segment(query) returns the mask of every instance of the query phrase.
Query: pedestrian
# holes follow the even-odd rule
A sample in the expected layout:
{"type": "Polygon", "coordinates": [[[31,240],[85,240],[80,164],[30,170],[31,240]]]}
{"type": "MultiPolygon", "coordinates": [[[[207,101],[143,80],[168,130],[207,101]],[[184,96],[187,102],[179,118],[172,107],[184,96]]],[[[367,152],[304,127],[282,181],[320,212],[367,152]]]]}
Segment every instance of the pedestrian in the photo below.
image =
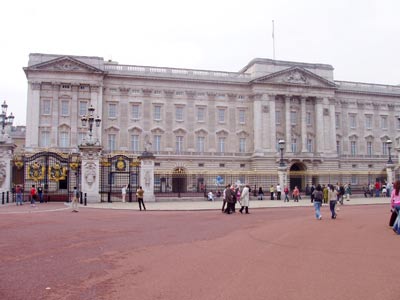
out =
{"type": "Polygon", "coordinates": [[[126,201],[126,196],[128,185],[124,185],[121,190],[122,196],[122,202],[125,203],[126,201]]]}
{"type": "Polygon", "coordinates": [[[270,188],[270,196],[271,198],[269,199],[274,200],[274,194],[275,190],[273,185],[271,185],[270,188]]]}
{"type": "Polygon", "coordinates": [[[321,212],[320,210],[322,205],[323,195],[322,189],[320,184],[319,183],[313,193],[314,194],[313,198],[315,211],[315,215],[317,220],[321,220],[322,218],[321,212]]]}
{"type": "Polygon", "coordinates": [[[140,212],[142,210],[142,206],[143,204],[143,208],[146,212],[146,208],[143,200],[144,190],[143,191],[142,186],[138,186],[140,187],[137,189],[136,195],[138,200],[140,212]]]}
{"type": "Polygon", "coordinates": [[[16,194],[16,203],[17,207],[19,205],[23,205],[22,188],[20,185],[17,185],[15,190],[16,194]]]}
{"type": "Polygon", "coordinates": [[[243,213],[243,209],[245,209],[246,214],[249,214],[248,208],[249,204],[249,189],[250,189],[249,185],[246,185],[243,189],[241,194],[240,197],[241,206],[240,213],[243,213]]]}
{"type": "Polygon", "coordinates": [[[43,190],[42,185],[39,185],[37,191],[40,203],[41,203],[45,202],[43,200],[43,190]]]}
{"type": "Polygon", "coordinates": [[[264,194],[261,186],[260,185],[258,192],[258,200],[263,200],[263,198],[264,194]]]}
{"type": "Polygon", "coordinates": [[[313,192],[315,191],[315,187],[314,184],[311,186],[310,193],[311,191],[310,196],[311,203],[313,203],[314,199],[314,193],[313,192]]]}
{"type": "Polygon", "coordinates": [[[400,234],[400,182],[398,179],[394,184],[393,190],[391,194],[391,206],[397,213],[397,217],[392,228],[397,234],[400,234]]]}
{"type": "Polygon", "coordinates": [[[79,210],[78,206],[79,204],[80,193],[79,192],[76,186],[73,189],[73,194],[71,206],[72,210],[72,212],[78,212],[79,210]]]}
{"type": "Polygon", "coordinates": [[[367,198],[368,198],[369,190],[369,185],[364,185],[363,188],[364,197],[367,198]]]}
{"type": "Polygon", "coordinates": [[[335,210],[335,209],[337,202],[337,192],[334,186],[333,185],[329,185],[328,197],[329,201],[330,208],[331,214],[331,218],[336,220],[337,214],[335,210]]]}
{"type": "Polygon", "coordinates": [[[228,186],[226,190],[226,198],[227,206],[225,210],[226,215],[227,214],[231,214],[233,210],[234,201],[234,195],[235,193],[233,185],[229,186],[231,187],[228,186]]]}
{"type": "Polygon", "coordinates": [[[294,202],[298,202],[299,200],[300,191],[299,190],[297,186],[294,187],[296,188],[294,188],[292,196],[293,196],[294,202]]]}
{"type": "Polygon", "coordinates": [[[31,202],[31,207],[36,207],[36,203],[35,205],[36,202],[37,196],[37,191],[35,187],[35,185],[32,185],[30,192],[31,202]]]}
{"type": "Polygon", "coordinates": [[[351,186],[350,182],[349,185],[348,183],[345,187],[345,197],[346,201],[350,201],[350,197],[352,193],[351,186]]]}
{"type": "Polygon", "coordinates": [[[226,185],[224,190],[223,193],[223,199],[222,212],[225,212],[225,206],[229,206],[227,204],[227,197],[226,193],[230,186],[231,185],[226,185]]]}
{"type": "Polygon", "coordinates": [[[289,202],[289,195],[288,197],[289,193],[289,189],[288,186],[285,186],[284,191],[285,197],[284,202],[287,202],[285,201],[289,202]]]}
{"type": "Polygon", "coordinates": [[[329,195],[328,197],[329,191],[329,187],[324,185],[323,186],[323,203],[327,204],[328,203],[329,195]]]}
{"type": "Polygon", "coordinates": [[[208,194],[208,201],[214,201],[214,195],[212,191],[211,190],[208,194]]]}
{"type": "Polygon", "coordinates": [[[279,183],[278,183],[276,187],[277,195],[277,200],[281,200],[281,187],[279,183]]]}
{"type": "Polygon", "coordinates": [[[380,197],[380,194],[381,186],[379,181],[376,181],[375,186],[375,197],[380,197]]]}

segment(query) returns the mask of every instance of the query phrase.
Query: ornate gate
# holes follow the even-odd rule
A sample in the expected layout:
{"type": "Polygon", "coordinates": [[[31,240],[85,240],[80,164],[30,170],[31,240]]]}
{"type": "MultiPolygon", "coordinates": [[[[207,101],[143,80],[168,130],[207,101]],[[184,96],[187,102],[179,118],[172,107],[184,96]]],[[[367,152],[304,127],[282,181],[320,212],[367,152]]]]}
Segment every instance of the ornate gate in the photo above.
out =
{"type": "Polygon", "coordinates": [[[34,185],[43,189],[43,201],[68,201],[71,197],[74,185],[80,190],[80,159],[78,154],[65,154],[46,151],[32,154],[27,154],[13,157],[12,184],[14,188],[17,184],[23,187],[24,193],[24,200],[28,200],[31,187],[34,185]]]}
{"type": "Polygon", "coordinates": [[[130,202],[136,200],[136,190],[139,186],[140,162],[139,158],[135,158],[124,155],[115,155],[113,156],[103,157],[100,166],[100,189],[101,201],[103,202],[122,201],[122,195],[121,191],[124,186],[128,186],[127,191],[127,196],[126,200],[130,202]]]}

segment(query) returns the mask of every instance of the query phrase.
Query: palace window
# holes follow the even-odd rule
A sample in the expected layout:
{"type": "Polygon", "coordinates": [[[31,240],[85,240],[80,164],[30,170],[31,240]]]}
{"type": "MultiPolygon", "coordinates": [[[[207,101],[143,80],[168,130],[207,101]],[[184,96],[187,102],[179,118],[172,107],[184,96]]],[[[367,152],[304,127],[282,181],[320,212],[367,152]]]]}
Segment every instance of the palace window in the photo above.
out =
{"type": "Polygon", "coordinates": [[[388,155],[388,145],[385,140],[383,143],[382,141],[382,155],[388,155]]]}
{"type": "Polygon", "coordinates": [[[65,100],[61,101],[61,116],[69,116],[69,102],[68,100],[65,100]]]}
{"type": "Polygon", "coordinates": [[[154,135],[153,140],[153,150],[156,152],[160,152],[161,150],[161,135],[154,135]]]}
{"type": "Polygon", "coordinates": [[[352,156],[355,156],[357,153],[357,146],[356,141],[351,141],[350,144],[350,151],[352,156]]]}
{"type": "Polygon", "coordinates": [[[65,131],[61,131],[59,134],[59,147],[64,148],[65,148],[69,147],[70,143],[69,140],[69,132],[65,131]]]}
{"type": "Polygon", "coordinates": [[[368,156],[372,156],[373,152],[373,146],[371,141],[367,141],[367,154],[368,156]]]}
{"type": "Polygon", "coordinates": [[[336,141],[336,150],[338,155],[342,154],[341,153],[341,145],[340,141],[336,141]]]}
{"type": "Polygon", "coordinates": [[[88,112],[88,102],[86,101],[80,101],[79,104],[79,116],[83,116],[87,114],[88,112]]]}
{"type": "Polygon", "coordinates": [[[181,153],[183,150],[183,136],[176,136],[176,153],[181,153]]]}
{"type": "Polygon", "coordinates": [[[50,131],[44,130],[45,131],[41,131],[40,136],[41,137],[39,141],[39,146],[42,147],[49,147],[50,145],[50,131]]]}
{"type": "Polygon", "coordinates": [[[349,124],[350,128],[355,129],[356,127],[356,114],[349,114],[349,124]]]}
{"type": "Polygon", "coordinates": [[[159,105],[155,105],[154,107],[153,116],[154,120],[161,120],[161,106],[159,105]]]}
{"type": "Polygon", "coordinates": [[[109,103],[108,106],[108,117],[111,118],[117,118],[117,104],[113,103],[109,103]]]}
{"type": "Polygon", "coordinates": [[[239,123],[241,124],[245,124],[245,110],[241,109],[239,111],[239,123]]]}
{"type": "Polygon", "coordinates": [[[178,107],[180,106],[176,107],[175,112],[176,121],[183,121],[184,119],[184,111],[183,107],[178,107]]]}
{"type": "Polygon", "coordinates": [[[277,125],[281,124],[281,111],[275,111],[275,120],[276,118],[275,122],[277,125]]]}
{"type": "Polygon", "coordinates": [[[336,129],[339,129],[340,127],[340,114],[335,114],[335,121],[336,129]]]}
{"type": "Polygon", "coordinates": [[[84,132],[79,132],[78,135],[78,145],[79,145],[83,144],[83,140],[84,141],[86,137],[86,133],[84,132]]]}
{"type": "Polygon", "coordinates": [[[312,139],[307,139],[307,151],[309,152],[313,152],[313,148],[312,145],[313,147],[312,139]]]}
{"type": "Polygon", "coordinates": [[[296,138],[292,138],[291,141],[291,152],[296,153],[297,151],[297,140],[296,138]]]}
{"type": "Polygon", "coordinates": [[[116,149],[116,134],[108,134],[108,150],[111,151],[115,151],[116,149]]]}
{"type": "Polygon", "coordinates": [[[388,125],[387,116],[381,116],[381,129],[388,129],[388,125]]]}
{"type": "Polygon", "coordinates": [[[205,138],[203,137],[197,137],[197,139],[196,148],[197,152],[201,153],[204,152],[205,146],[205,138]]]}
{"type": "Polygon", "coordinates": [[[197,121],[200,122],[204,122],[205,120],[205,108],[203,107],[198,107],[197,110],[197,121]]]}
{"type": "Polygon", "coordinates": [[[291,111],[290,114],[290,119],[291,125],[296,125],[297,123],[297,112],[295,111],[291,111]]]}
{"type": "Polygon", "coordinates": [[[131,145],[130,150],[134,152],[139,152],[139,135],[133,134],[135,135],[131,135],[131,145]]]}
{"type": "Polygon", "coordinates": [[[306,112],[306,125],[310,125],[308,126],[312,125],[312,121],[311,112],[306,112]]]}
{"type": "Polygon", "coordinates": [[[225,121],[225,109],[220,109],[222,108],[218,109],[218,122],[220,123],[224,123],[225,121]]]}
{"type": "Polygon", "coordinates": [[[42,115],[50,115],[51,113],[51,101],[49,100],[42,100],[42,115]]]}
{"type": "Polygon", "coordinates": [[[365,125],[366,129],[372,129],[372,115],[366,115],[365,118],[365,125]]]}
{"type": "Polygon", "coordinates": [[[140,111],[139,108],[140,108],[138,104],[134,104],[133,106],[132,104],[132,119],[137,120],[140,118],[140,113],[139,115],[140,111]]]}
{"type": "Polygon", "coordinates": [[[218,152],[220,153],[224,153],[225,151],[225,137],[220,137],[218,140],[218,152]]]}
{"type": "Polygon", "coordinates": [[[239,141],[239,152],[242,153],[246,152],[246,139],[244,138],[240,138],[239,141]]]}

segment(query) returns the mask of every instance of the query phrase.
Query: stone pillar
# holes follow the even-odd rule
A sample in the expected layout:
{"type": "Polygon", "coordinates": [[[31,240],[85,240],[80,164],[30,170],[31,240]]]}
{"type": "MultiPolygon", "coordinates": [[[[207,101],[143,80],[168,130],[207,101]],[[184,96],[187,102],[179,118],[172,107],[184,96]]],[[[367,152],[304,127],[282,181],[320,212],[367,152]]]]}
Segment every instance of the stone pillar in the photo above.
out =
{"type": "Polygon", "coordinates": [[[0,192],[4,192],[11,191],[12,185],[12,173],[11,175],[12,166],[13,154],[14,150],[17,146],[11,142],[3,142],[5,143],[0,143],[0,192]]]}
{"type": "MultiPolygon", "coordinates": [[[[266,111],[269,115],[269,123],[264,132],[264,134],[263,139],[269,152],[276,152],[276,145],[277,141],[276,136],[276,113],[275,96],[274,94],[270,94],[269,96],[268,94],[268,100],[269,106],[266,106],[266,111]]],[[[266,119],[264,120],[268,120],[268,118],[263,117],[266,119]]]]}
{"type": "Polygon", "coordinates": [[[278,180],[282,190],[282,192],[287,185],[288,185],[287,174],[287,166],[279,166],[278,169],[278,180]]]}
{"type": "Polygon", "coordinates": [[[100,158],[101,146],[78,146],[81,153],[81,192],[86,193],[87,195],[87,203],[93,203],[100,202],[100,193],[99,195],[100,187],[100,158]]]}
{"type": "Polygon", "coordinates": [[[290,118],[291,114],[290,105],[290,96],[288,95],[285,96],[285,129],[286,133],[285,136],[286,148],[286,152],[292,152],[291,144],[292,140],[291,133],[291,122],[290,118]]]}
{"type": "Polygon", "coordinates": [[[262,149],[263,134],[262,117],[263,113],[262,106],[262,102],[261,95],[255,95],[254,97],[253,110],[254,126],[257,130],[254,131],[254,151],[255,153],[259,153],[263,152],[262,149]]]}
{"type": "Polygon", "coordinates": [[[306,104],[306,99],[305,97],[301,97],[300,99],[301,105],[301,152],[307,152],[307,123],[306,104]]]}
{"type": "Polygon", "coordinates": [[[145,150],[140,157],[141,162],[140,179],[140,184],[142,187],[144,191],[144,201],[147,202],[153,202],[155,201],[154,190],[154,162],[155,158],[153,154],[150,152],[146,151],[145,150]]]}
{"type": "Polygon", "coordinates": [[[335,99],[333,98],[329,98],[329,103],[330,123],[330,136],[331,144],[330,146],[332,153],[337,153],[336,148],[336,120],[335,103],[335,99]]]}
{"type": "Polygon", "coordinates": [[[322,152],[324,139],[324,130],[323,125],[324,127],[323,120],[323,106],[322,104],[323,100],[322,98],[318,98],[317,97],[315,106],[316,124],[315,136],[316,138],[315,145],[316,145],[315,149],[317,153],[318,153],[322,152]]]}
{"type": "Polygon", "coordinates": [[[39,136],[40,104],[40,100],[41,84],[38,82],[31,82],[28,86],[28,93],[26,121],[27,126],[26,127],[26,137],[25,144],[27,149],[34,149],[38,147],[39,143],[39,136]]]}
{"type": "Polygon", "coordinates": [[[393,164],[388,164],[390,163],[386,164],[387,179],[387,183],[393,183],[395,180],[394,175],[394,171],[395,165],[393,164]]]}
{"type": "Polygon", "coordinates": [[[50,131],[50,137],[49,146],[52,147],[57,147],[58,145],[58,131],[60,123],[60,110],[61,104],[59,100],[60,84],[59,82],[53,82],[52,85],[52,94],[51,115],[51,120],[52,118],[51,125],[52,127],[50,131]]]}

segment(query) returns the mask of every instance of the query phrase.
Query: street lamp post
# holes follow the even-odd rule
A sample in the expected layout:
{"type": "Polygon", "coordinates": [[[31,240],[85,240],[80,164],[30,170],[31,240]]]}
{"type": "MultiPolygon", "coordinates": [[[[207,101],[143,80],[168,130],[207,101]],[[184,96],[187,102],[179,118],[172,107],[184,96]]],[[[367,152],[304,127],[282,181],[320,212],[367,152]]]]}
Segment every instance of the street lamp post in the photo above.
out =
{"type": "Polygon", "coordinates": [[[98,115],[95,119],[94,114],[95,109],[92,104],[88,109],[88,114],[81,117],[82,127],[86,127],[87,123],[89,125],[89,129],[88,131],[89,135],[89,139],[87,140],[86,141],[86,145],[89,146],[93,146],[97,144],[98,144],[98,138],[95,142],[93,139],[93,126],[95,123],[96,127],[100,127],[101,120],[98,115]]]}
{"type": "Polygon", "coordinates": [[[280,167],[284,167],[285,165],[283,158],[283,153],[285,146],[285,141],[281,139],[281,140],[278,141],[280,153],[280,161],[279,165],[280,167]]]}
{"type": "Polygon", "coordinates": [[[12,113],[11,114],[7,116],[7,110],[8,106],[6,103],[6,101],[4,101],[4,102],[1,106],[2,110],[1,111],[0,117],[1,131],[2,136],[1,138],[1,142],[5,142],[6,141],[5,136],[5,130],[6,126],[10,125],[10,127],[13,123],[14,117],[12,113]]]}
{"type": "Polygon", "coordinates": [[[388,147],[388,153],[389,157],[387,163],[389,164],[393,164],[393,162],[391,156],[391,148],[392,142],[389,138],[386,142],[386,143],[388,147]]]}

